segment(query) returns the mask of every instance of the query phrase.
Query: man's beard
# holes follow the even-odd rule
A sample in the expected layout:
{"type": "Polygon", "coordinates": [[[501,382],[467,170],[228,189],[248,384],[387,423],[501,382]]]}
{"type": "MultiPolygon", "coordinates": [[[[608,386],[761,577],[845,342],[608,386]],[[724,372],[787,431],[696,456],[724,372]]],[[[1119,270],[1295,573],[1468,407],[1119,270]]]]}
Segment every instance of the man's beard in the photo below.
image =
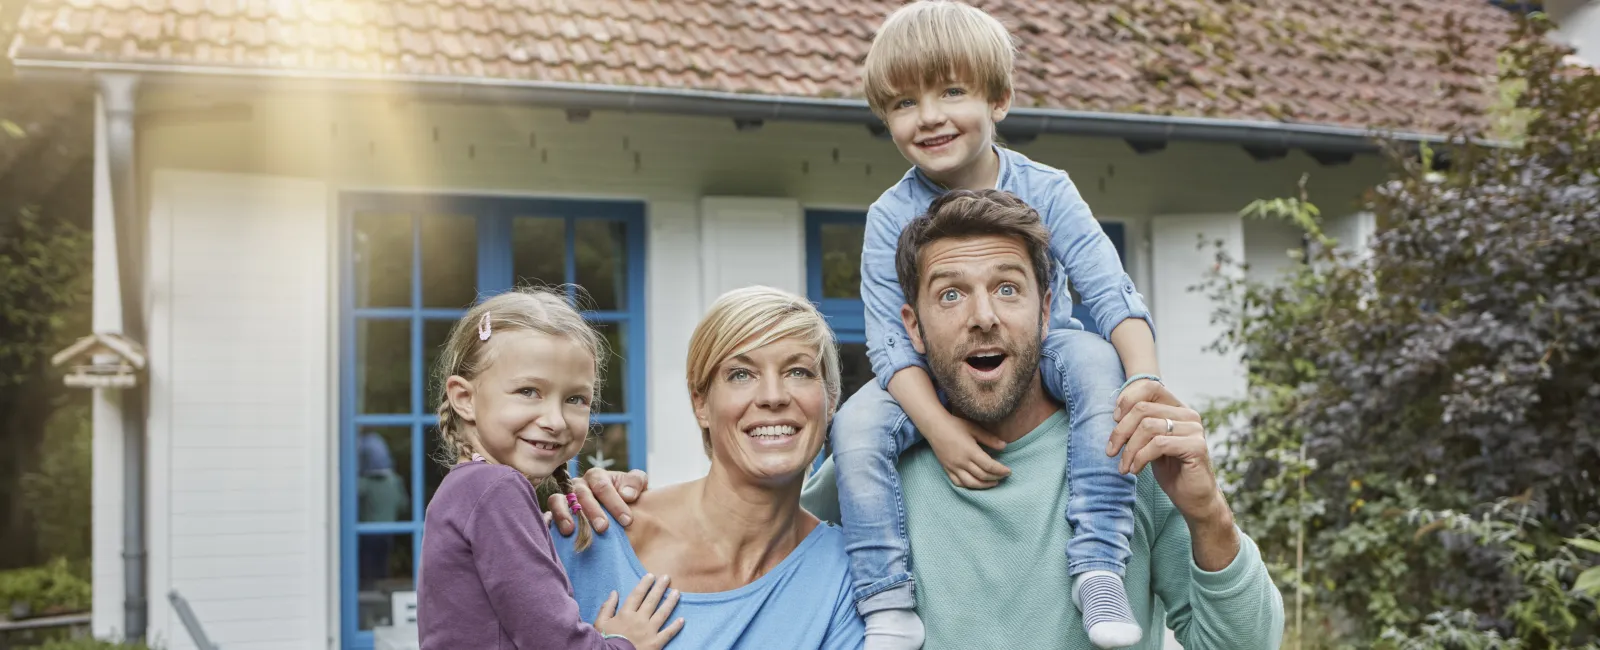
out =
{"type": "Polygon", "coordinates": [[[1027,393],[1030,380],[1039,367],[1044,322],[1041,314],[1038,336],[1020,347],[997,335],[974,335],[959,346],[940,346],[929,340],[919,321],[918,330],[927,350],[930,369],[938,387],[944,390],[949,400],[951,413],[980,424],[989,425],[997,423],[1014,413],[1027,393]],[[983,347],[999,347],[1012,365],[1010,373],[990,382],[980,383],[966,373],[969,351],[983,347]]]}

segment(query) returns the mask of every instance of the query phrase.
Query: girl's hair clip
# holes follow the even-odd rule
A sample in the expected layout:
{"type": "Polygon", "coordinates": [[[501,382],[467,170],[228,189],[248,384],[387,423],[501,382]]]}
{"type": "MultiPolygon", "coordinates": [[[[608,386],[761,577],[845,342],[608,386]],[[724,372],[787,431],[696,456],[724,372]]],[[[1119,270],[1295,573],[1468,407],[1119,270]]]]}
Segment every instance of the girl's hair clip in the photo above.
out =
{"type": "Polygon", "coordinates": [[[492,333],[491,322],[491,312],[485,312],[479,324],[478,331],[480,341],[487,341],[490,337],[492,333]]]}
{"type": "Polygon", "coordinates": [[[573,513],[582,513],[582,508],[578,501],[578,499],[576,495],[569,493],[565,495],[570,509],[573,513]]]}

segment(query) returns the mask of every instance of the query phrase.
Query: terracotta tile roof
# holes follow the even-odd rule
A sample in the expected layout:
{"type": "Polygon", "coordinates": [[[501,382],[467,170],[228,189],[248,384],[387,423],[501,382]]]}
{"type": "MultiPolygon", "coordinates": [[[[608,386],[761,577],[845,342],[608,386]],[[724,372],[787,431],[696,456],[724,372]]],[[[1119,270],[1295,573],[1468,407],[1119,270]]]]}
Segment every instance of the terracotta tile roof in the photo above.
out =
{"type": "MultiPolygon", "coordinates": [[[[743,93],[820,97],[859,97],[858,69],[875,27],[899,2],[882,0],[33,0],[21,16],[12,53],[20,59],[54,59],[276,68],[404,76],[449,76],[688,88],[743,93]]],[[[1464,120],[1473,124],[1489,101],[1496,47],[1507,39],[1512,17],[1483,0],[976,0],[1012,28],[1019,41],[1018,106],[1271,120],[1441,132],[1464,120]]]]}

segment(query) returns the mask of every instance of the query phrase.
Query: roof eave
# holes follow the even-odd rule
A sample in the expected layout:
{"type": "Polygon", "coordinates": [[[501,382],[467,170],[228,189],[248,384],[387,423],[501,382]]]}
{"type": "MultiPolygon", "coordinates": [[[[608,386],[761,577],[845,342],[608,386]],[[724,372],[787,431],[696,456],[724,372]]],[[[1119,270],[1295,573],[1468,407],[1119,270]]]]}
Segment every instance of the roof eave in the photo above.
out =
{"type": "MultiPolygon", "coordinates": [[[[849,123],[876,126],[882,123],[863,100],[753,94],[686,89],[441,76],[372,74],[273,68],[123,62],[64,58],[53,52],[47,57],[20,47],[12,54],[18,76],[28,79],[87,83],[99,73],[139,74],[144,88],[203,82],[250,91],[409,95],[422,98],[497,103],[522,103],[570,109],[637,111],[732,118],[738,120],[776,120],[849,123]]],[[[1384,140],[1408,144],[1448,142],[1450,135],[1357,128],[1321,124],[1018,107],[1011,110],[999,129],[1004,136],[1026,139],[1043,133],[1118,138],[1136,142],[1194,141],[1232,144],[1271,151],[1294,149],[1333,155],[1376,153],[1384,140]]]]}

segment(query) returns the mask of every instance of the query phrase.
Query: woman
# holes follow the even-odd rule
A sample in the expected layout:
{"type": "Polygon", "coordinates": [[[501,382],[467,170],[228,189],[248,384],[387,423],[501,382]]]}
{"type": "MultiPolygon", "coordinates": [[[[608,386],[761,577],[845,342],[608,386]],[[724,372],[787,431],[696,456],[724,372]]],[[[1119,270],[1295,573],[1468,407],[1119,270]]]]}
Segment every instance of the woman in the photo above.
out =
{"type": "Polygon", "coordinates": [[[805,299],[768,287],[748,287],[723,294],[698,326],[690,340],[687,381],[705,450],[713,463],[706,478],[651,491],[631,503],[628,528],[604,526],[613,532],[596,536],[589,550],[575,551],[574,538],[557,535],[557,549],[575,590],[582,617],[591,618],[612,591],[625,592],[647,575],[668,576],[681,593],[676,614],[687,622],[668,648],[707,650],[734,648],[857,649],[863,645],[864,627],[854,607],[843,536],[800,507],[800,494],[808,467],[823,444],[840,392],[838,352],[821,314],[805,299]]]}

